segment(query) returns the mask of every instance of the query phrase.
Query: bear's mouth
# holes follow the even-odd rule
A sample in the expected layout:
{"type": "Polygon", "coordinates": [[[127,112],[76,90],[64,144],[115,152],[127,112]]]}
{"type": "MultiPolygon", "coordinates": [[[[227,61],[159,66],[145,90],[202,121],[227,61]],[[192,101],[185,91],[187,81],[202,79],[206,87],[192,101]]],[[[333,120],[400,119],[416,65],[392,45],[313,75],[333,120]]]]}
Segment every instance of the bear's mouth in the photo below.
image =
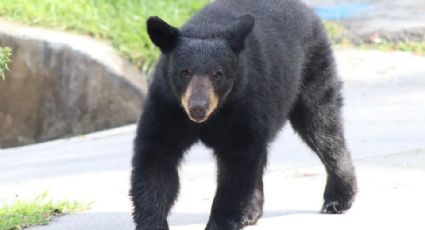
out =
{"type": "Polygon", "coordinates": [[[214,111],[217,107],[219,99],[214,90],[212,83],[206,75],[194,75],[190,81],[188,85],[181,98],[181,102],[185,111],[190,119],[191,120],[197,123],[205,122],[214,111]]]}

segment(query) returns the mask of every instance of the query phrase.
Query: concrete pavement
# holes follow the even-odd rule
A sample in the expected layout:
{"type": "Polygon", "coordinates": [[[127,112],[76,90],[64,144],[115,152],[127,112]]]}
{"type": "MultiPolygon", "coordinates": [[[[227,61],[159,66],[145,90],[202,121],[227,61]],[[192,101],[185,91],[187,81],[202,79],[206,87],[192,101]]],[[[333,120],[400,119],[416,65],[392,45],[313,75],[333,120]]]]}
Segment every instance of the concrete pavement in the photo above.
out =
{"type": "MultiPolygon", "coordinates": [[[[384,53],[373,51],[344,50],[336,52],[341,75],[345,82],[345,109],[346,137],[357,167],[360,192],[352,209],[345,215],[327,216],[318,214],[321,205],[325,179],[324,171],[316,157],[300,140],[288,125],[270,148],[270,158],[265,180],[265,214],[257,226],[245,229],[305,229],[313,227],[317,229],[336,229],[342,226],[347,229],[423,229],[423,208],[425,204],[425,185],[422,181],[425,176],[425,109],[425,58],[405,53],[384,53]]],[[[32,196],[48,190],[53,198],[94,202],[91,210],[83,213],[68,215],[54,220],[50,225],[33,228],[41,230],[95,230],[132,229],[131,206],[128,198],[130,157],[135,129],[133,125],[103,132],[24,147],[0,150],[0,193],[2,197],[12,197],[17,194],[22,197],[32,196]]],[[[207,220],[215,189],[215,164],[209,150],[199,144],[190,150],[180,172],[182,183],[180,197],[173,210],[170,219],[171,229],[203,229],[207,220]]]]}

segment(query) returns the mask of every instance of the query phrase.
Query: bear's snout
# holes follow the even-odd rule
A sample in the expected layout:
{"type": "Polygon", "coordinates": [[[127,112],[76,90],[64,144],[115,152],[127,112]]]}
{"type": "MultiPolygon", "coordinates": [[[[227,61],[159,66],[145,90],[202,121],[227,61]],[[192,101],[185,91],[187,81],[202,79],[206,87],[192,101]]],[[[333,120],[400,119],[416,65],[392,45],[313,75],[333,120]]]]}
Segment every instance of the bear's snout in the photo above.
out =
{"type": "Polygon", "coordinates": [[[194,103],[189,107],[190,117],[194,120],[198,122],[199,122],[203,121],[206,117],[207,105],[207,103],[199,102],[194,103]]]}
{"type": "Polygon", "coordinates": [[[216,108],[218,104],[218,98],[214,91],[214,88],[208,76],[198,75],[193,76],[184,93],[181,99],[184,108],[187,114],[192,121],[199,123],[206,121],[216,108]]]}

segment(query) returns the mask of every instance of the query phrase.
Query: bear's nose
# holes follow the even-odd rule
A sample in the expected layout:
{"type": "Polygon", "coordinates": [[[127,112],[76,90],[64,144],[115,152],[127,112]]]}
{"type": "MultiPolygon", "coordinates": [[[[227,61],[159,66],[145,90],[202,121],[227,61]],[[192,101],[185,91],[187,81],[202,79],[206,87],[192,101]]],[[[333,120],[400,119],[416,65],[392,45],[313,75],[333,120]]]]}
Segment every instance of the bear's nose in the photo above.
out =
{"type": "Polygon", "coordinates": [[[205,118],[206,112],[205,106],[199,105],[194,105],[189,108],[191,118],[197,121],[201,121],[205,118]]]}

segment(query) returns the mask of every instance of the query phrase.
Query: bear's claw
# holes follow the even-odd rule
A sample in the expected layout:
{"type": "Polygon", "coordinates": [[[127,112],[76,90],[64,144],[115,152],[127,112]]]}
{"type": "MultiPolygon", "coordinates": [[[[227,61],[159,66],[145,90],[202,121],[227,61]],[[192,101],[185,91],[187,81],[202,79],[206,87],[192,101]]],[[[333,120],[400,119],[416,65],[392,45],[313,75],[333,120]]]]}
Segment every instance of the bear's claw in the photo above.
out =
{"type": "Polygon", "coordinates": [[[345,211],[350,208],[349,205],[339,201],[331,201],[329,202],[324,202],[326,203],[322,206],[321,213],[324,214],[341,214],[345,211]]]}

